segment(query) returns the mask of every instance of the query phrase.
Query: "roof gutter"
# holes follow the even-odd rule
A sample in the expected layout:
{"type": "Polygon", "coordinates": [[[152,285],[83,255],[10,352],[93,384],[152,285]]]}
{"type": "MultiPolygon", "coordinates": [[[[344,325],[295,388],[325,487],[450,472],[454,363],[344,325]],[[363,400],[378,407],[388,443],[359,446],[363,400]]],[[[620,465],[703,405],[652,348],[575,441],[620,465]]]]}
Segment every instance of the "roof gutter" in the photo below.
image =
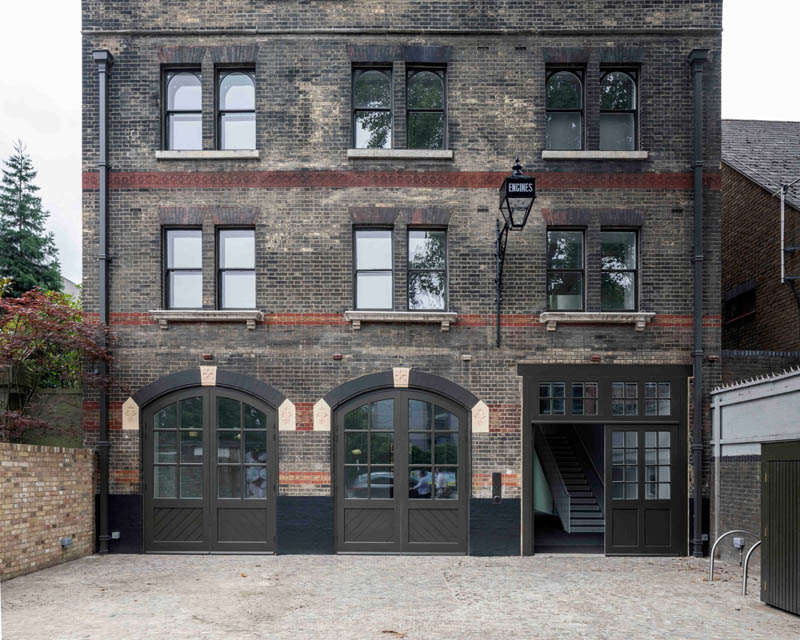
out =
{"type": "Polygon", "coordinates": [[[693,527],[691,543],[691,554],[696,557],[703,557],[702,495],[703,445],[703,329],[702,325],[703,307],[703,272],[704,258],[703,219],[704,215],[703,172],[704,159],[703,136],[703,82],[704,64],[708,57],[708,49],[694,49],[689,56],[693,85],[693,101],[694,149],[693,156],[694,222],[694,254],[692,258],[694,281],[694,307],[693,311],[694,345],[692,353],[693,359],[693,413],[691,447],[694,484],[693,489],[693,527]]]}
{"type": "MultiPolygon", "coordinates": [[[[98,152],[99,187],[98,195],[99,239],[98,257],[99,269],[98,285],[100,322],[108,327],[109,321],[108,298],[108,235],[107,231],[108,175],[107,133],[108,121],[107,98],[108,77],[114,58],[108,50],[93,51],[92,56],[97,66],[99,107],[98,114],[98,152]]],[[[108,416],[109,401],[107,388],[102,387],[100,391],[99,404],[99,438],[96,445],[99,462],[99,512],[97,518],[99,554],[109,553],[109,453],[110,446],[108,416]]],[[[108,364],[104,361],[99,363],[99,373],[103,380],[108,376],[108,364]]]]}

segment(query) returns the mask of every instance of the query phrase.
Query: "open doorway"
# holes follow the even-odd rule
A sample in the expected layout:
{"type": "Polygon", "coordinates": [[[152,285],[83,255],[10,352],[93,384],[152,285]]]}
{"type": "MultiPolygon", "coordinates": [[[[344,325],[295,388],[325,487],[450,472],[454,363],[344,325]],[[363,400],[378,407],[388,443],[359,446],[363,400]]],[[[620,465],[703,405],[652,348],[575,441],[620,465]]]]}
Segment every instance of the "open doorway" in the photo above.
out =
{"type": "Polygon", "coordinates": [[[602,424],[562,424],[534,424],[533,480],[534,552],[539,553],[565,552],[570,553],[603,553],[605,536],[604,429],[602,424]]]}

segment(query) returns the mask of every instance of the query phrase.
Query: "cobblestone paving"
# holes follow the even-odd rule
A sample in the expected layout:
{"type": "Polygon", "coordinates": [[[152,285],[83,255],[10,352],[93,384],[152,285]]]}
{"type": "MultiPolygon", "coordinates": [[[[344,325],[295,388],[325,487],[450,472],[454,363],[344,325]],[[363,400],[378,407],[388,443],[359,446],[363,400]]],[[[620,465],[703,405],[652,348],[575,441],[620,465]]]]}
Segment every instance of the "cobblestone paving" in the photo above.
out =
{"type": "Polygon", "coordinates": [[[759,601],[757,580],[753,578],[748,597],[740,597],[739,568],[720,564],[719,581],[709,585],[706,579],[707,561],[688,559],[607,558],[600,556],[541,555],[529,558],[325,556],[122,556],[90,557],[2,583],[3,640],[71,639],[236,638],[436,639],[547,638],[768,638],[775,640],[800,638],[800,618],[765,606],[759,601]]]}

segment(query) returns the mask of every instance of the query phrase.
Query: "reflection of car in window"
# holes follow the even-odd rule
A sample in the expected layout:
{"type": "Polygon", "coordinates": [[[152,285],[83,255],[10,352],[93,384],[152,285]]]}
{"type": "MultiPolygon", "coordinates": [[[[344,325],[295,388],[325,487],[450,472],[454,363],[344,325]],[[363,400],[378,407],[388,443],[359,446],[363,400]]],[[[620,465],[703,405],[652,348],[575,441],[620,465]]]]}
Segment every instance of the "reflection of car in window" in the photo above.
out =
{"type": "Polygon", "coordinates": [[[376,498],[393,498],[393,473],[384,471],[368,473],[358,475],[352,483],[346,487],[346,498],[356,499],[376,498]],[[371,497],[369,491],[369,485],[370,481],[372,485],[371,497]]]}

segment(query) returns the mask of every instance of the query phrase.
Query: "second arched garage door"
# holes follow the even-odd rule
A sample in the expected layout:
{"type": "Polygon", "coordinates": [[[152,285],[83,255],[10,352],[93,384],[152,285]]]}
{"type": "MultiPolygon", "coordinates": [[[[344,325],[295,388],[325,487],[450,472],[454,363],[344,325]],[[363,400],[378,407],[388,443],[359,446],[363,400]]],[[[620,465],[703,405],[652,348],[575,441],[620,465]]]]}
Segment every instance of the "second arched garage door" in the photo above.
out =
{"type": "Polygon", "coordinates": [[[334,459],[336,514],[336,547],[339,552],[401,552],[461,554],[467,552],[467,509],[469,494],[469,459],[467,414],[461,407],[438,395],[412,390],[388,390],[363,395],[338,407],[334,417],[334,459]]]}
{"type": "Polygon", "coordinates": [[[277,461],[276,422],[275,410],[250,395],[228,389],[197,387],[175,392],[158,398],[143,410],[142,434],[145,552],[270,552],[275,550],[277,461]]]}

